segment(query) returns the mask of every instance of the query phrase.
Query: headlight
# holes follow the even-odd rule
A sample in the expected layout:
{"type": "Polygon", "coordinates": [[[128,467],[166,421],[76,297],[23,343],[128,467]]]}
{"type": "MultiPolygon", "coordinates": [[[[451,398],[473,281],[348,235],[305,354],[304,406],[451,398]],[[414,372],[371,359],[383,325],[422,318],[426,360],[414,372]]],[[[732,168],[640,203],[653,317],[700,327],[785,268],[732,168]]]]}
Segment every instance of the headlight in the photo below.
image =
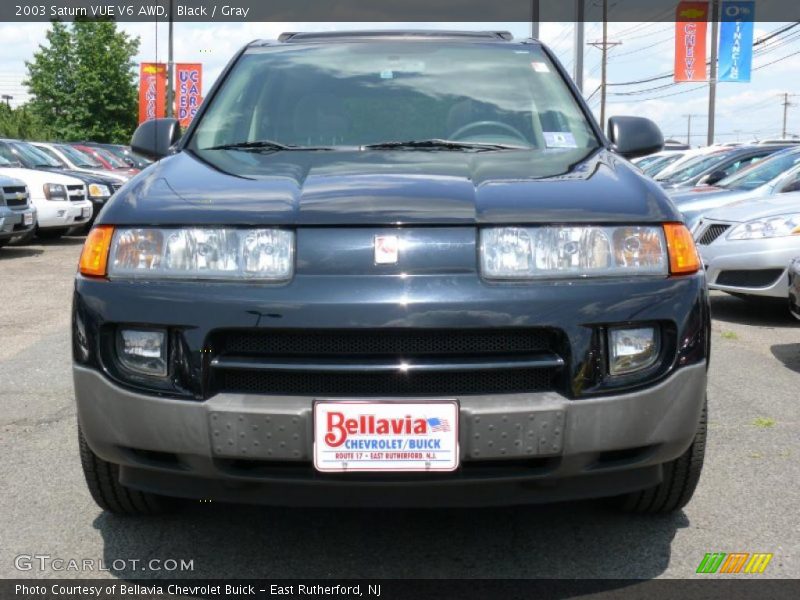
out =
{"type": "Polygon", "coordinates": [[[88,187],[88,193],[90,198],[107,198],[111,196],[111,193],[108,187],[104,185],[92,183],[88,187]]]}
{"type": "Polygon", "coordinates": [[[800,213],[796,213],[754,220],[735,226],[726,237],[731,240],[759,239],[780,237],[800,234],[800,213]]]}
{"type": "Polygon", "coordinates": [[[667,275],[670,269],[663,227],[642,226],[542,226],[521,228],[516,227],[489,228],[481,230],[481,270],[484,277],[490,279],[514,279],[648,275],[667,275]]]}
{"type": "Polygon", "coordinates": [[[147,278],[285,281],[292,278],[294,262],[294,234],[290,231],[274,229],[194,228],[119,228],[114,233],[108,261],[108,277],[113,278],[147,278]]]}
{"type": "Polygon", "coordinates": [[[46,199],[51,200],[59,200],[64,201],[68,199],[66,186],[59,184],[46,183],[43,187],[43,191],[46,199]]]}

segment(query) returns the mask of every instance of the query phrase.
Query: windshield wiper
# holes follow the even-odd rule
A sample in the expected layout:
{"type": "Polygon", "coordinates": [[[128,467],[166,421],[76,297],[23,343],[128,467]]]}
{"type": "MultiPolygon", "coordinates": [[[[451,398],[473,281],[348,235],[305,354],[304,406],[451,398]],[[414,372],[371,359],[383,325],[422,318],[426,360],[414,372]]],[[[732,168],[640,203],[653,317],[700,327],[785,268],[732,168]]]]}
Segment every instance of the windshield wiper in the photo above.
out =
{"type": "Polygon", "coordinates": [[[257,140],[255,141],[248,141],[224,144],[201,149],[202,150],[252,150],[256,151],[260,150],[275,151],[296,151],[300,150],[305,151],[316,151],[333,150],[329,147],[319,146],[301,146],[284,144],[270,140],[257,140]]]}
{"type": "Polygon", "coordinates": [[[492,143],[466,142],[434,138],[425,140],[391,141],[363,145],[361,149],[380,150],[403,149],[457,150],[469,151],[512,150],[528,150],[532,147],[524,146],[492,143]]]}

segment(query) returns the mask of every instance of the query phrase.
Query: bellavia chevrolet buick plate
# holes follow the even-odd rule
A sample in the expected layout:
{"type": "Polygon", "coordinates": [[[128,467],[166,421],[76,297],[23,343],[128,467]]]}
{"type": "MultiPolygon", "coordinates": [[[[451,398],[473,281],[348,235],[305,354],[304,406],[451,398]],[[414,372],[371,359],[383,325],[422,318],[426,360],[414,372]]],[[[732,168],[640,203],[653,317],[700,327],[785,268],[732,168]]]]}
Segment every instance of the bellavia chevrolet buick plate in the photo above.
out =
{"type": "Polygon", "coordinates": [[[101,508],[126,514],[161,511],[176,497],[288,505],[496,505],[611,496],[625,509],[653,513],[677,510],[689,501],[700,476],[705,444],[709,312],[705,279],[691,235],[661,188],[625,160],[659,150],[664,140],[652,121],[634,117],[612,117],[606,138],[553,54],[536,40],[514,41],[504,32],[408,32],[284,33],[279,40],[251,42],[229,63],[185,134],[169,119],[144,122],[134,135],[132,149],[159,161],[127,183],[107,202],[85,244],[76,281],[73,314],[74,375],[82,463],[90,490],[101,508]]]}

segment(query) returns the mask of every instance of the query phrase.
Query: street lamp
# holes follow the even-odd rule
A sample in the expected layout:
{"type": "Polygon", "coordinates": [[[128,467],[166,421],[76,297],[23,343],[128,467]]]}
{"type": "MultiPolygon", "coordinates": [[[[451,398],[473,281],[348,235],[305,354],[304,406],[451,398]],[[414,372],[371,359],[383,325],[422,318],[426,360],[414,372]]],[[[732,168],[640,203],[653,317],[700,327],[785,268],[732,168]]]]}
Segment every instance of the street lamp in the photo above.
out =
{"type": "Polygon", "coordinates": [[[3,99],[6,103],[8,108],[10,109],[10,102],[13,98],[13,96],[12,95],[4,94],[2,96],[2,101],[3,99]]]}

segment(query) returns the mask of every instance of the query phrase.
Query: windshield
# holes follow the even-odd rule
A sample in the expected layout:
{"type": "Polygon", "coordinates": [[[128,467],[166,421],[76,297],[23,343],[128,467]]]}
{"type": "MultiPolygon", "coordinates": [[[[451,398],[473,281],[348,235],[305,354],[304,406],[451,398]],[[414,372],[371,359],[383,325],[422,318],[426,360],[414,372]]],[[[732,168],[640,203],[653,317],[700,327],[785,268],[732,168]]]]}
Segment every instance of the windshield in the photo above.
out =
{"type": "Polygon", "coordinates": [[[762,161],[715,184],[718,187],[734,190],[742,190],[746,191],[753,190],[771,181],[800,162],[800,151],[793,149],[787,152],[781,152],[762,161]]]}
{"type": "Polygon", "coordinates": [[[129,168],[129,165],[128,165],[106,150],[102,148],[97,147],[93,147],[92,150],[93,151],[104,160],[110,164],[112,168],[117,169],[129,168]]]}
{"type": "Polygon", "coordinates": [[[38,151],[44,154],[52,160],[56,162],[60,167],[65,168],[69,167],[58,155],[49,148],[41,146],[34,146],[38,151]]]}
{"type": "Polygon", "coordinates": [[[9,160],[4,156],[2,152],[0,152],[0,167],[20,166],[19,161],[15,159],[13,160],[9,160]]]}
{"type": "Polygon", "coordinates": [[[676,171],[670,173],[668,177],[662,178],[658,179],[668,183],[682,183],[708,170],[721,163],[728,158],[728,153],[720,153],[706,156],[700,156],[689,161],[676,171]]]}
{"type": "Polygon", "coordinates": [[[470,44],[402,41],[373,41],[366,43],[291,44],[250,48],[238,61],[194,131],[187,147],[195,151],[244,142],[269,141],[288,146],[346,147],[352,149],[385,142],[443,140],[541,150],[572,151],[583,156],[600,145],[590,125],[558,71],[537,45],[470,44]]]}
{"type": "Polygon", "coordinates": [[[637,166],[642,169],[651,164],[664,160],[667,157],[664,155],[657,154],[648,156],[630,161],[637,166]]]}
{"type": "Polygon", "coordinates": [[[77,167],[84,168],[102,168],[102,164],[93,157],[71,146],[64,144],[60,144],[55,146],[62,153],[77,167]]]}
{"type": "Polygon", "coordinates": [[[11,142],[9,144],[24,166],[31,168],[38,168],[42,167],[49,168],[61,168],[62,164],[49,156],[30,144],[22,142],[11,142]]]}
{"type": "Polygon", "coordinates": [[[683,155],[677,154],[663,157],[659,160],[651,163],[642,169],[644,173],[650,176],[656,175],[670,165],[680,159],[683,155]]]}
{"type": "Polygon", "coordinates": [[[6,142],[0,142],[0,156],[4,158],[8,162],[13,164],[16,166],[22,166],[28,168],[35,168],[39,165],[34,161],[14,150],[10,143],[6,142]]]}

